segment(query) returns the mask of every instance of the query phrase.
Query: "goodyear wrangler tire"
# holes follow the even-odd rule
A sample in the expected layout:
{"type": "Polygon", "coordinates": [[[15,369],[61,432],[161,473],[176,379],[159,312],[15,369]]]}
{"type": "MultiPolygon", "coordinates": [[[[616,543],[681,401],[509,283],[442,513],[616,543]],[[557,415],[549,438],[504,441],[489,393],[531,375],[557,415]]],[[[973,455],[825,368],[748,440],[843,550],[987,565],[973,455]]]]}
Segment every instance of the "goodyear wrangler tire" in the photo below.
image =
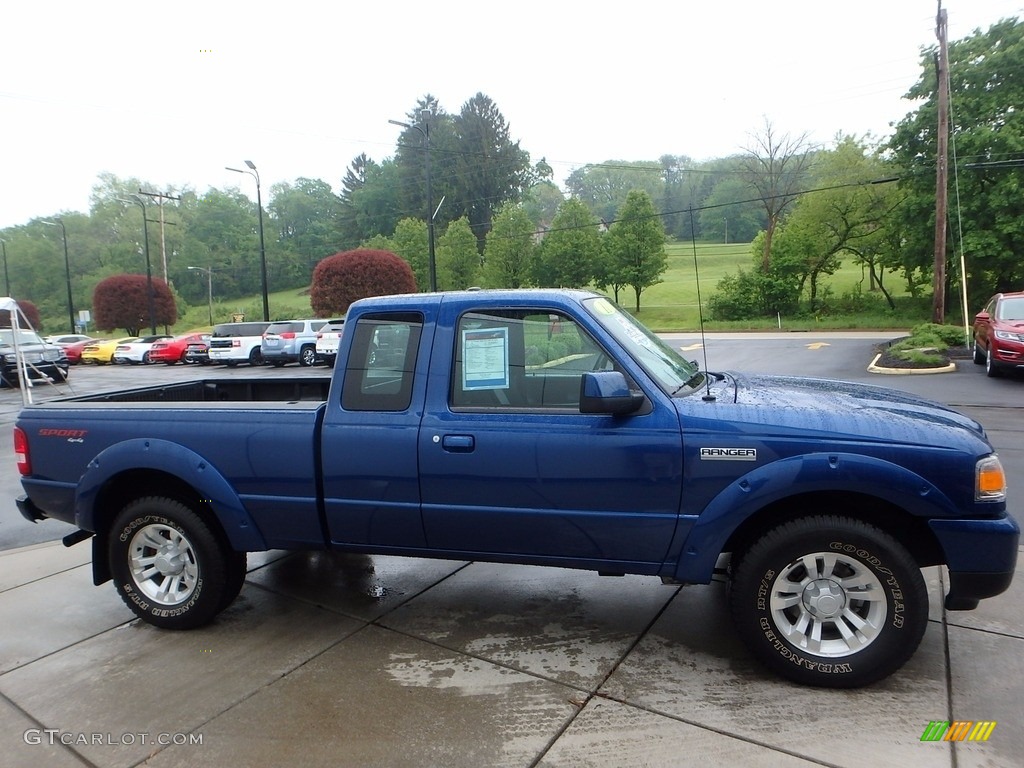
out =
{"type": "Polygon", "coordinates": [[[117,590],[130,609],[145,622],[167,629],[189,629],[205,625],[236,596],[245,572],[245,560],[226,550],[205,521],[183,503],[163,497],[146,497],[130,503],[116,517],[108,539],[109,563],[117,590]]]}
{"type": "Polygon", "coordinates": [[[799,519],[774,528],[741,554],[735,571],[730,596],[731,610],[738,632],[756,658],[779,675],[801,684],[838,688],[858,687],[880,680],[900,668],[916,651],[928,623],[927,589],[919,567],[905,548],[889,535],[863,522],[834,515],[799,519]]]}

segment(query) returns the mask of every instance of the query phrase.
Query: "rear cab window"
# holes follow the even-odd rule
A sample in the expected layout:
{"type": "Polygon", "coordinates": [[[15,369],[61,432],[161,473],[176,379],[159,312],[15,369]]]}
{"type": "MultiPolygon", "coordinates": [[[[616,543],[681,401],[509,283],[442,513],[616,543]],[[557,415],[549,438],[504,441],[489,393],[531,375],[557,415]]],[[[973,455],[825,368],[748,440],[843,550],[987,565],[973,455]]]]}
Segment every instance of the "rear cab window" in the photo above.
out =
{"type": "Polygon", "coordinates": [[[416,363],[424,320],[422,314],[414,312],[397,312],[362,315],[353,327],[347,326],[345,333],[353,335],[341,398],[342,408],[351,411],[403,411],[408,409],[411,402],[416,363]]]}

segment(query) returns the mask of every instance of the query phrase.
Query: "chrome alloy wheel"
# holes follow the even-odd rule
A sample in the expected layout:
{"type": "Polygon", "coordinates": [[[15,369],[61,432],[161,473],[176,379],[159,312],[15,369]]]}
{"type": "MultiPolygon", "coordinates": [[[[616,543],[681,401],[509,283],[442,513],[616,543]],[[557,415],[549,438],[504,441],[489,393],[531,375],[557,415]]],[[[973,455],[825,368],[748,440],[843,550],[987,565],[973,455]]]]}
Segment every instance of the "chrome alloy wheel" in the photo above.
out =
{"type": "Polygon", "coordinates": [[[129,565],[132,578],[136,586],[146,597],[164,606],[176,606],[187,602],[195,590],[199,576],[197,557],[192,544],[179,530],[163,524],[150,524],[142,527],[133,535],[129,545],[129,565]]]}
{"type": "Polygon", "coordinates": [[[780,572],[771,585],[770,610],[775,627],[790,643],[816,656],[835,658],[847,656],[862,651],[882,633],[887,613],[886,593],[878,577],[859,561],[835,552],[815,552],[796,559],[780,572]]]}

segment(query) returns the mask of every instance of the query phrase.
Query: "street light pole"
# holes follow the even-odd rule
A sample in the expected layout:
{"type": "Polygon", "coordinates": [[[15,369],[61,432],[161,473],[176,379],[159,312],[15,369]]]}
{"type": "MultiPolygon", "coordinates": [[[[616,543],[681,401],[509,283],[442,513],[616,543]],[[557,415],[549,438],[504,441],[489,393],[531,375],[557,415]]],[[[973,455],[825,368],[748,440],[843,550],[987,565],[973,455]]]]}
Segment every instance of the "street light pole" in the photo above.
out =
{"type": "Polygon", "coordinates": [[[259,222],[260,256],[263,314],[263,321],[269,321],[269,310],[267,276],[264,237],[263,214],[261,198],[261,191],[260,178],[255,165],[251,160],[244,160],[245,164],[249,170],[239,169],[225,166],[226,170],[241,173],[247,173],[256,179],[259,222]]]}
{"type": "Polygon", "coordinates": [[[147,299],[148,313],[150,322],[151,334],[156,336],[155,299],[153,286],[147,222],[148,217],[145,203],[139,198],[133,196],[133,199],[116,198],[120,201],[131,204],[133,203],[138,205],[142,208],[143,218],[144,246],[144,251],[146,263],[147,287],[147,299]]]}
{"type": "Polygon", "coordinates": [[[425,109],[421,111],[421,125],[417,124],[411,124],[394,120],[388,120],[389,123],[409,129],[416,129],[423,138],[425,154],[425,165],[427,208],[427,213],[426,217],[428,229],[428,269],[430,289],[433,292],[437,290],[436,271],[434,218],[435,213],[432,201],[431,156],[428,118],[430,111],[425,109]]]}
{"type": "Polygon", "coordinates": [[[212,267],[207,268],[195,266],[188,266],[187,270],[205,272],[208,278],[208,296],[209,316],[209,320],[211,327],[213,324],[212,299],[212,267]]]}
{"type": "Polygon", "coordinates": [[[11,295],[6,248],[6,241],[0,238],[0,246],[2,249],[4,272],[6,291],[6,296],[10,297],[11,295]]]}
{"type": "Polygon", "coordinates": [[[41,223],[52,226],[60,226],[62,231],[66,272],[67,303],[69,315],[69,332],[74,334],[76,330],[74,318],[74,312],[71,286],[70,265],[68,251],[66,228],[62,220],[58,219],[57,221],[44,221],[41,223]]]}

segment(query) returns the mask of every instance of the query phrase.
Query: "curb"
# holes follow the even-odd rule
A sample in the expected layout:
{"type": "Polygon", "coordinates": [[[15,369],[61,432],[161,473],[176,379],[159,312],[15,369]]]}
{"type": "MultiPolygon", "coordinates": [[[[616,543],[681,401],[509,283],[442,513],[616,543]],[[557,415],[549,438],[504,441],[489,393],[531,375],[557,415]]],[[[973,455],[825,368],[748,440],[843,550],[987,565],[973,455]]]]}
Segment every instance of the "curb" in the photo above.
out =
{"type": "Polygon", "coordinates": [[[890,368],[875,365],[883,353],[879,353],[874,358],[867,368],[868,372],[872,373],[890,375],[923,375],[954,372],[958,369],[955,361],[951,361],[948,365],[942,367],[932,368],[919,368],[915,369],[907,368],[890,368]]]}

